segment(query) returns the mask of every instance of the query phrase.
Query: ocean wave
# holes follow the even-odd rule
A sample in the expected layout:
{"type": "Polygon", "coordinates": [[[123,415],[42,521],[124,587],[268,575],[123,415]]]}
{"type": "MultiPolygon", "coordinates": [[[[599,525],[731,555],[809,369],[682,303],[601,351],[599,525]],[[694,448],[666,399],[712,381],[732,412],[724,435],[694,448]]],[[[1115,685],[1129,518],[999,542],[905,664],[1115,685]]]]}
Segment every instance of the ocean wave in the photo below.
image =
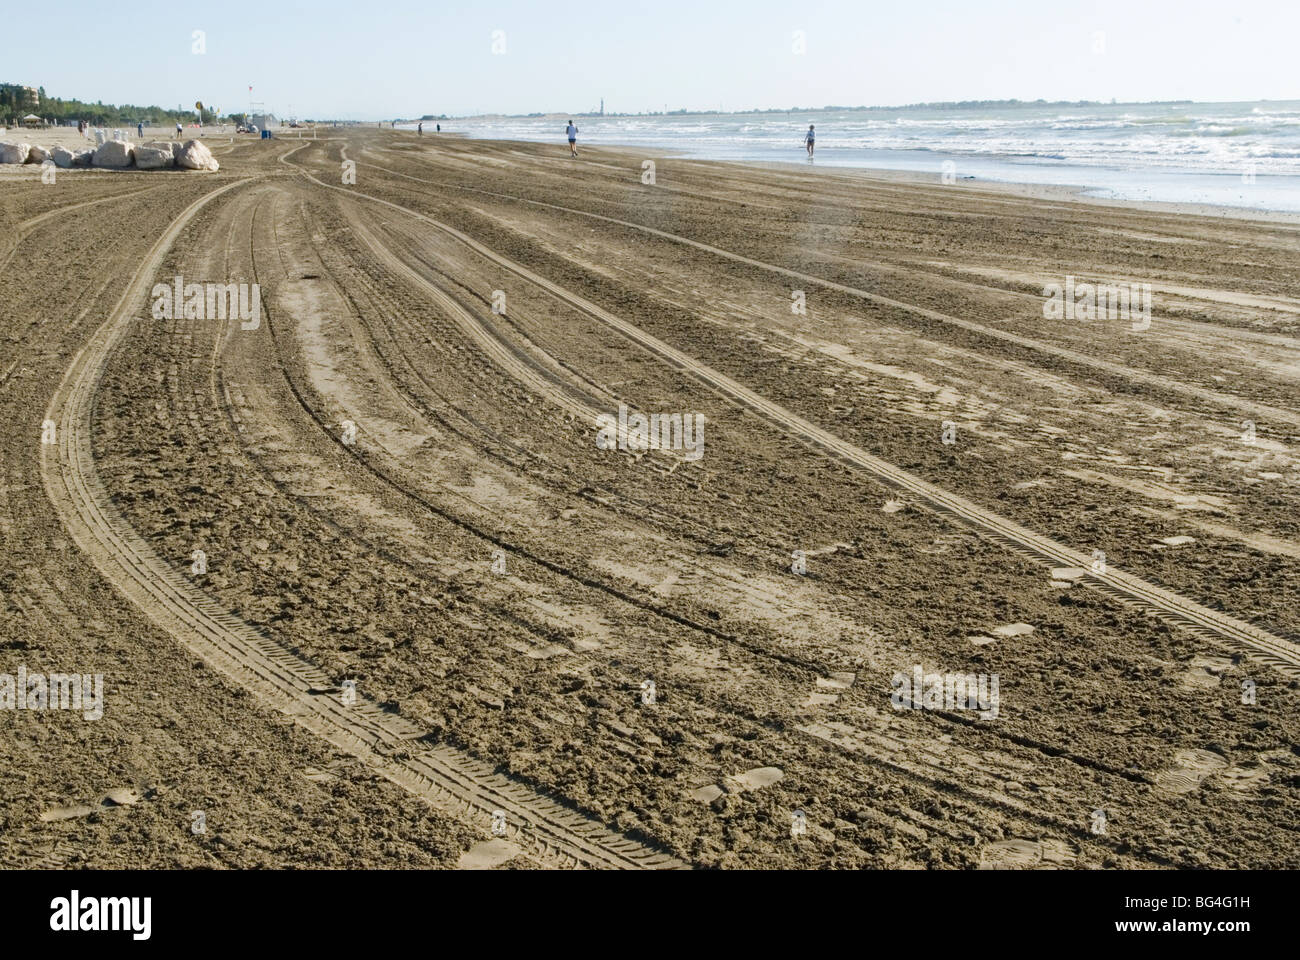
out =
{"type": "MultiPolygon", "coordinates": [[[[819,154],[844,162],[876,152],[895,151],[922,156],[929,154],[1012,159],[1017,163],[1065,164],[1219,172],[1238,171],[1249,162],[1261,172],[1296,173],[1300,168],[1300,101],[1225,104],[1051,106],[991,106],[987,108],[902,108],[891,111],[793,111],[770,114],[608,117],[579,117],[584,142],[647,146],[673,151],[721,156],[784,156],[812,122],[817,123],[819,154]]],[[[553,118],[465,120],[454,127],[475,136],[551,141],[558,136],[553,118]]]]}

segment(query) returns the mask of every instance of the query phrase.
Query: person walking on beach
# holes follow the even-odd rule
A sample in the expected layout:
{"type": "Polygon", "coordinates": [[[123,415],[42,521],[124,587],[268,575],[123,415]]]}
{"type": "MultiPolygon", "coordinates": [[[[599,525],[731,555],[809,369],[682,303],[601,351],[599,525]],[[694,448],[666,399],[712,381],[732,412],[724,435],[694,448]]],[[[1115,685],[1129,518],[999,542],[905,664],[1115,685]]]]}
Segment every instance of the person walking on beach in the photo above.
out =
{"type": "Polygon", "coordinates": [[[573,120],[569,120],[566,131],[571,151],[571,157],[577,158],[578,154],[576,148],[576,137],[579,129],[574,125],[573,120]]]}
{"type": "Polygon", "coordinates": [[[804,140],[807,150],[808,157],[811,159],[814,155],[815,137],[815,132],[814,125],[810,124],[808,131],[805,136],[804,140]]]}
{"type": "Polygon", "coordinates": [[[138,122],[137,127],[138,136],[141,140],[143,137],[143,126],[142,122],[138,122]]]}
{"type": "Polygon", "coordinates": [[[435,132],[440,132],[440,123],[437,123],[435,132]]]}
{"type": "Polygon", "coordinates": [[[176,139],[180,139],[182,135],[183,131],[183,126],[180,120],[176,121],[176,139]]]}
{"type": "Polygon", "coordinates": [[[417,125],[417,130],[419,135],[422,136],[423,128],[423,126],[422,122],[417,125]]]}

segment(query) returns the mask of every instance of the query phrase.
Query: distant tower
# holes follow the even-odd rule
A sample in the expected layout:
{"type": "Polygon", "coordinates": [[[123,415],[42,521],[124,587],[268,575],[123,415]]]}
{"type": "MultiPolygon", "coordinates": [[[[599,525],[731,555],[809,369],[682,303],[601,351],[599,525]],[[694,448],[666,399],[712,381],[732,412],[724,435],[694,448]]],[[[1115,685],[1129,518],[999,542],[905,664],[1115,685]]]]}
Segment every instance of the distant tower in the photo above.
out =
{"type": "Polygon", "coordinates": [[[600,116],[604,117],[604,102],[602,96],[600,103],[600,116]]]}

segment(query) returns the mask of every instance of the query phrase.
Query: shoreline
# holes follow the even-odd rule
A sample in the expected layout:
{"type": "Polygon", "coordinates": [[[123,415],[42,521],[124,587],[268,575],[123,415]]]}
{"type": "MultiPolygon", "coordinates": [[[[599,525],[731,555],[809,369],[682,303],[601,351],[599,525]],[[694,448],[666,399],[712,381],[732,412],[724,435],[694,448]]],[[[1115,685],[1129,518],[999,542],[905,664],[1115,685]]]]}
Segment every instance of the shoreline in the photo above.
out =
{"type": "MultiPolygon", "coordinates": [[[[918,173],[914,171],[875,168],[835,167],[834,172],[857,174],[863,179],[942,186],[948,189],[957,188],[988,190],[1022,198],[1054,202],[1074,202],[1134,211],[1248,220],[1262,222],[1300,225],[1300,212],[1184,201],[1154,201],[1091,195],[1087,192],[1095,188],[1077,184],[1047,184],[974,178],[960,179],[954,184],[942,184],[938,175],[918,173]]],[[[797,161],[743,161],[711,160],[699,162],[736,163],[749,166],[786,168],[797,161]]]]}
{"type": "MultiPolygon", "coordinates": [[[[1009,135],[1006,149],[989,150],[946,135],[941,125],[935,137],[903,133],[912,140],[901,146],[897,130],[857,130],[851,126],[820,138],[816,166],[894,175],[911,173],[938,178],[942,172],[966,182],[1012,184],[1021,189],[1066,187],[1083,199],[1134,203],[1152,210],[1245,211],[1259,211],[1267,221],[1275,214],[1300,214],[1300,169],[1273,169],[1261,158],[1259,170],[1250,155],[1211,154],[1191,139],[1177,150],[1164,142],[1154,159],[1123,156],[1124,147],[1102,140],[1084,144],[1069,132],[1061,136],[1059,154],[1043,151],[1057,143],[1041,131],[1025,131],[1039,140],[1026,144],[1009,135]]],[[[728,129],[697,128],[668,120],[629,127],[590,117],[579,135],[580,143],[643,151],[673,159],[790,165],[807,163],[801,145],[774,138],[771,127],[728,129]]],[[[529,118],[508,123],[449,121],[443,133],[458,133],[466,138],[527,143],[559,143],[561,130],[541,125],[547,118],[529,118]]],[[[1288,142],[1280,139],[1270,150],[1281,149],[1288,142]]],[[[810,112],[805,119],[823,120],[810,112]]],[[[415,129],[404,123],[396,129],[415,129]]]]}
{"type": "MultiPolygon", "coordinates": [[[[1088,191],[1098,188],[1080,184],[1061,183],[1053,184],[965,177],[951,184],[942,184],[940,174],[912,170],[840,165],[818,166],[805,160],[768,160],[703,157],[681,154],[658,154],[655,160],[699,164],[719,164],[791,172],[801,170],[816,176],[841,176],[860,180],[905,183],[949,189],[982,190],[1020,198],[1050,202],[1072,202],[1124,210],[1281,224],[1300,225],[1300,211],[1275,210],[1253,207],[1183,201],[1146,200],[1092,195],[1088,191]]],[[[460,131],[444,131],[432,137],[453,137],[461,141],[536,146],[549,143],[533,139],[475,137],[460,131]]],[[[641,149],[639,144],[604,143],[583,147],[579,140],[580,149],[627,154],[641,149]]],[[[405,127],[398,125],[397,132],[408,132],[405,127]]],[[[563,152],[565,144],[556,147],[563,152]]]]}

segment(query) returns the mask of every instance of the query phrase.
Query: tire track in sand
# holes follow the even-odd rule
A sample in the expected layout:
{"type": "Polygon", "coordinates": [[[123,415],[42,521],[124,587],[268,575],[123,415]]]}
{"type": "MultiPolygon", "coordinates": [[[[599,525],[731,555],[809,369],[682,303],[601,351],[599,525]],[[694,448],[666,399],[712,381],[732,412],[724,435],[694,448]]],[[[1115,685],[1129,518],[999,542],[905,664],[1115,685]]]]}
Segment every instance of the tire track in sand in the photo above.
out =
{"type": "Polygon", "coordinates": [[[778,429],[829,456],[918,498],[932,509],[977,531],[984,537],[1041,563],[1084,569],[1083,582],[1127,604],[1156,614],[1163,620],[1207,640],[1218,639],[1300,679],[1300,646],[1263,628],[1215,610],[1112,566],[1094,570],[1092,556],[1043,536],[907,472],[826,431],[613,314],[499,254],[453,227],[393,202],[352,189],[325,183],[299,167],[304,177],[325,188],[370,201],[404,213],[455,238],[484,257],[606,325],[653,354],[758,415],[778,429]]]}
{"type": "Polygon", "coordinates": [[[244,178],[211,191],[187,207],[156,242],[107,319],[78,352],[51,401],[45,417],[57,423],[57,444],[41,446],[41,471],[47,495],[71,537],[113,586],[195,655],[334,746],[363,760],[375,771],[441,809],[486,824],[495,811],[505,812],[507,836],[544,865],[625,869],[678,868],[686,865],[636,840],[613,832],[598,822],[448,746],[416,743],[425,734],[413,724],[360,697],[345,705],[338,689],[321,671],[222,608],[153,551],[116,510],[94,467],[90,434],[95,394],[112,349],[133,320],[133,308],[142,303],[166,252],[201,208],[219,196],[251,181],[244,178]]]}
{"type": "Polygon", "coordinates": [[[937,322],[1008,343],[1040,354],[1056,357],[1078,366],[1088,367],[1126,380],[1189,397],[1223,408],[1235,409],[1266,421],[1274,420],[1300,427],[1300,412],[1267,405],[1094,357],[1069,349],[947,314],[774,264],[754,259],[708,244],[634,222],[538,200],[453,184],[444,184],[400,173],[387,167],[366,163],[391,175],[450,189],[460,190],[532,205],[600,221],[635,230],[771,273],[775,273],[874,303],[900,310],[937,322]]]}

